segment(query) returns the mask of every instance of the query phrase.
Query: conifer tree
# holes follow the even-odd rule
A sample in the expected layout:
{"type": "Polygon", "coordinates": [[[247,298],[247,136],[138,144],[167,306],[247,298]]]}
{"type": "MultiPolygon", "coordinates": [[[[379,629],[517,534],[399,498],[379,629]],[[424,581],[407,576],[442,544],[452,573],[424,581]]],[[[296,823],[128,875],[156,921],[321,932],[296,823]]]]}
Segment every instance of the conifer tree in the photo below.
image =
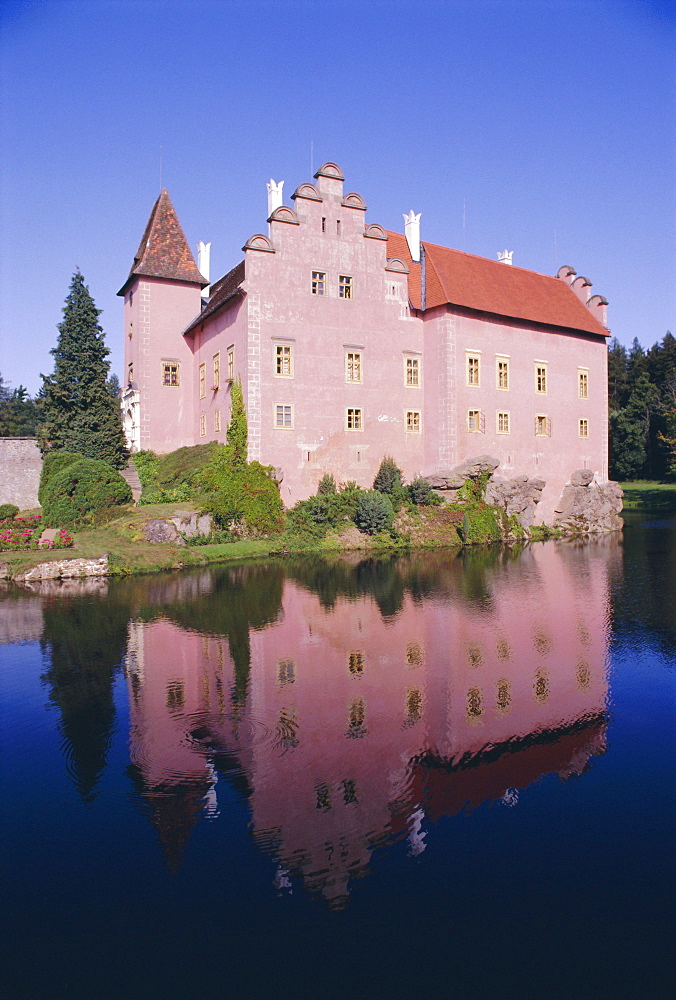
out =
{"type": "Polygon", "coordinates": [[[42,375],[43,385],[41,392],[41,423],[38,429],[38,440],[43,455],[48,451],[62,449],[104,461],[116,468],[122,468],[128,460],[118,403],[111,393],[109,383],[109,349],[105,346],[103,330],[98,323],[100,312],[96,307],[81,273],[77,271],[73,276],[63,312],[63,321],[58,325],[59,335],[56,347],[51,352],[55,359],[54,372],[48,376],[42,375]]]}

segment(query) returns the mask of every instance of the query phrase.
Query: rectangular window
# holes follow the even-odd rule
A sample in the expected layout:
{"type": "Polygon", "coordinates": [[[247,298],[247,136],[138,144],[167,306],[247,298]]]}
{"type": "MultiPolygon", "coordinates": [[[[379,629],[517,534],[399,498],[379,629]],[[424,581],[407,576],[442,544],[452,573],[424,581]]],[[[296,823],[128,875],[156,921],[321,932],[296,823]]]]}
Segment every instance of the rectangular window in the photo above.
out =
{"type": "Polygon", "coordinates": [[[543,363],[536,363],[535,368],[535,382],[536,392],[540,394],[547,394],[547,365],[543,363]]]}
{"type": "Polygon", "coordinates": [[[405,379],[406,386],[418,387],[420,384],[420,359],[410,357],[405,359],[406,368],[405,379]]]}
{"type": "Polygon", "coordinates": [[[228,348],[227,363],[227,377],[230,382],[234,381],[234,377],[235,357],[234,347],[228,348]]]}
{"type": "Polygon", "coordinates": [[[133,363],[129,363],[128,368],[128,384],[132,383],[134,379],[134,368],[133,363]]]}
{"type": "Polygon", "coordinates": [[[466,368],[467,386],[480,386],[480,357],[476,354],[466,354],[466,368]]]}
{"type": "Polygon", "coordinates": [[[588,419],[584,418],[579,419],[578,432],[578,436],[581,438],[588,438],[588,419]]]}
{"type": "Polygon", "coordinates": [[[361,431],[363,428],[363,417],[361,408],[348,408],[346,412],[346,424],[347,430],[356,431],[361,431]]]}
{"type": "Polygon", "coordinates": [[[180,382],[180,366],[178,362],[174,361],[164,361],[162,364],[162,371],[163,385],[168,386],[179,386],[180,382]]]}
{"type": "Polygon", "coordinates": [[[313,271],[312,274],[311,290],[313,295],[323,296],[325,293],[326,276],[325,272],[313,271]]]}
{"type": "Polygon", "coordinates": [[[546,415],[537,415],[535,419],[535,432],[537,436],[550,436],[551,432],[551,423],[546,415]]]}
{"type": "Polygon", "coordinates": [[[346,382],[362,383],[362,356],[361,352],[349,351],[346,354],[346,382]]]}
{"type": "Polygon", "coordinates": [[[206,366],[204,363],[199,366],[199,397],[202,399],[206,397],[206,366]]]}
{"type": "Polygon", "coordinates": [[[293,429],[293,404],[275,404],[275,427],[282,429],[293,429]]]}
{"type": "Polygon", "coordinates": [[[292,347],[289,345],[275,345],[275,375],[279,377],[293,377],[293,358],[292,347]]]}
{"type": "Polygon", "coordinates": [[[206,434],[206,414],[202,413],[200,416],[200,436],[205,438],[206,434]]]}
{"type": "Polygon", "coordinates": [[[420,433],[421,429],[421,418],[420,411],[414,410],[406,412],[406,431],[409,433],[420,433]]]}
{"type": "Polygon", "coordinates": [[[344,275],[339,275],[339,298],[350,299],[353,297],[353,281],[352,277],[344,275]]]}
{"type": "Polygon", "coordinates": [[[502,434],[507,434],[510,432],[509,421],[509,412],[503,411],[499,411],[497,414],[497,433],[502,434]]]}
{"type": "Polygon", "coordinates": [[[483,432],[484,428],[484,420],[483,415],[480,410],[470,409],[467,414],[467,428],[469,432],[478,433],[483,432]]]}
{"type": "Polygon", "coordinates": [[[588,370],[578,369],[578,397],[582,399],[588,399],[588,370]]]}
{"type": "Polygon", "coordinates": [[[220,385],[220,353],[218,353],[213,356],[213,389],[215,390],[219,389],[220,385]]]}
{"type": "Polygon", "coordinates": [[[505,358],[496,358],[496,386],[498,389],[507,390],[509,389],[509,360],[505,358]]]}
{"type": "Polygon", "coordinates": [[[220,409],[217,409],[214,414],[214,432],[218,434],[221,430],[221,413],[220,409]]]}

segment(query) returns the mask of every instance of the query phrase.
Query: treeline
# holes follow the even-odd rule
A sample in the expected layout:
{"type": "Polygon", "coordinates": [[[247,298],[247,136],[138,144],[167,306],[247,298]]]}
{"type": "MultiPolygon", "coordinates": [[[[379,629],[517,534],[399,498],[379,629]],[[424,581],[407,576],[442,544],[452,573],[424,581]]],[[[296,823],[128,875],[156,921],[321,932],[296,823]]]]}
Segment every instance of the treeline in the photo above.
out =
{"type": "Polygon", "coordinates": [[[39,418],[39,409],[37,401],[31,398],[26,388],[22,385],[12,391],[0,373],[0,437],[36,437],[39,418]]]}
{"type": "Polygon", "coordinates": [[[629,351],[614,338],[609,345],[608,370],[610,477],[622,481],[642,479],[663,480],[676,480],[676,338],[668,331],[663,340],[645,351],[636,337],[629,351]]]}

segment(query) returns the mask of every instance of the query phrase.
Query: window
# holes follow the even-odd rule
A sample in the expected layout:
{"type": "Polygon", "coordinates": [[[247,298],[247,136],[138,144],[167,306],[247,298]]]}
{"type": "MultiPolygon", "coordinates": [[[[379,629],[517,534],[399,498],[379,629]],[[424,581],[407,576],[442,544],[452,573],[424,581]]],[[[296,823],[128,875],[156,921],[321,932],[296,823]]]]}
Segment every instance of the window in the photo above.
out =
{"type": "Polygon", "coordinates": [[[466,358],[467,374],[467,386],[480,386],[480,357],[476,354],[467,354],[466,358]]]}
{"type": "Polygon", "coordinates": [[[129,363],[128,368],[128,384],[132,384],[134,377],[134,368],[133,363],[129,363]]]}
{"type": "Polygon", "coordinates": [[[220,353],[218,353],[213,356],[213,389],[216,390],[220,387],[220,353]]]}
{"type": "Polygon", "coordinates": [[[276,428],[287,429],[293,429],[293,404],[275,404],[275,418],[274,425],[276,428]]]}
{"type": "Polygon", "coordinates": [[[351,651],[348,656],[348,668],[351,675],[355,676],[359,676],[363,674],[364,666],[364,651],[351,651]]]}
{"type": "Polygon", "coordinates": [[[467,701],[467,715],[468,719],[479,719],[483,713],[483,702],[481,690],[477,687],[472,687],[468,690],[467,701]]]}
{"type": "Polygon", "coordinates": [[[483,432],[483,416],[480,410],[470,409],[467,414],[467,428],[469,432],[478,433],[483,432]]]}
{"type": "Polygon", "coordinates": [[[199,395],[201,399],[206,397],[206,366],[204,363],[199,366],[199,395]]]}
{"type": "Polygon", "coordinates": [[[535,380],[536,392],[540,394],[547,394],[547,365],[544,363],[536,363],[535,368],[535,380]]]}
{"type": "Polygon", "coordinates": [[[582,399],[588,399],[588,370],[578,369],[578,397],[582,399]]]}
{"type": "Polygon", "coordinates": [[[341,233],[341,220],[336,220],[336,233],[339,237],[341,233]]]}
{"type": "Polygon", "coordinates": [[[366,735],[365,718],[365,705],[362,698],[356,698],[350,703],[348,714],[348,730],[346,735],[350,738],[362,738],[366,735]]]}
{"type": "Polygon", "coordinates": [[[498,389],[507,390],[509,389],[509,360],[505,358],[496,358],[496,386],[498,389]]]}
{"type": "Polygon", "coordinates": [[[339,275],[339,298],[351,299],[353,290],[353,281],[352,277],[344,275],[339,275]]]}
{"type": "Polygon", "coordinates": [[[355,431],[359,431],[363,430],[362,408],[348,408],[346,412],[346,424],[347,430],[355,431]]]}
{"type": "Polygon", "coordinates": [[[200,416],[200,436],[205,438],[206,434],[206,414],[202,413],[200,416]]]}
{"type": "Polygon", "coordinates": [[[184,706],[185,698],[184,682],[180,680],[168,682],[166,689],[166,703],[169,711],[179,710],[184,706]]]}
{"type": "Polygon", "coordinates": [[[322,233],[326,233],[326,217],[322,217],[321,222],[321,229],[322,233]]]}
{"type": "Polygon", "coordinates": [[[163,385],[168,386],[179,386],[180,382],[180,366],[178,362],[174,361],[164,361],[162,364],[162,371],[163,385]]]}
{"type": "Polygon", "coordinates": [[[578,426],[578,436],[581,438],[588,438],[588,420],[585,418],[580,418],[578,426]]]}
{"type": "Polygon", "coordinates": [[[227,377],[230,382],[234,381],[234,377],[235,357],[234,347],[228,348],[227,361],[227,377]]]}
{"type": "Polygon", "coordinates": [[[537,436],[549,436],[551,432],[551,425],[549,420],[546,415],[537,415],[535,419],[535,432],[537,436]]]}
{"type": "Polygon", "coordinates": [[[346,381],[359,383],[362,382],[362,356],[361,352],[353,351],[348,351],[346,354],[346,381]]]}
{"type": "Polygon", "coordinates": [[[331,796],[329,788],[324,782],[316,786],[316,808],[323,811],[331,808],[331,796]]]}
{"type": "Polygon", "coordinates": [[[406,691],[405,701],[406,711],[405,725],[408,727],[416,724],[422,718],[423,710],[423,703],[421,690],[418,688],[408,688],[406,691]]]}
{"type": "Polygon", "coordinates": [[[347,779],[342,782],[343,790],[343,798],[345,805],[349,804],[358,803],[356,784],[355,780],[347,779]]]}
{"type": "Polygon", "coordinates": [[[406,386],[411,386],[416,387],[420,385],[420,360],[417,358],[409,357],[405,359],[405,382],[406,386]]]}
{"type": "Polygon", "coordinates": [[[325,292],[326,275],[325,272],[313,271],[312,274],[311,290],[313,295],[323,296],[325,292]]]}
{"type": "Polygon", "coordinates": [[[497,411],[497,424],[496,428],[498,434],[508,434],[510,430],[509,425],[509,412],[503,411],[497,411]]]}
{"type": "Polygon", "coordinates": [[[421,644],[418,642],[412,642],[407,645],[406,658],[408,666],[412,669],[419,667],[423,661],[423,652],[421,644]]]}
{"type": "Polygon", "coordinates": [[[214,432],[218,434],[221,430],[221,412],[218,408],[214,413],[214,432]]]}
{"type": "Polygon", "coordinates": [[[421,427],[421,416],[419,410],[406,411],[406,431],[409,433],[420,433],[421,427]]]}
{"type": "Polygon", "coordinates": [[[511,684],[507,678],[500,678],[497,683],[497,690],[496,703],[497,707],[500,712],[505,712],[509,711],[511,700],[511,684]]]}
{"type": "Polygon", "coordinates": [[[288,345],[275,345],[275,375],[278,377],[293,377],[293,357],[292,346],[288,345]]]}
{"type": "Polygon", "coordinates": [[[278,682],[280,686],[284,686],[295,683],[296,676],[295,671],[295,661],[292,659],[283,659],[278,661],[277,672],[278,682]]]}

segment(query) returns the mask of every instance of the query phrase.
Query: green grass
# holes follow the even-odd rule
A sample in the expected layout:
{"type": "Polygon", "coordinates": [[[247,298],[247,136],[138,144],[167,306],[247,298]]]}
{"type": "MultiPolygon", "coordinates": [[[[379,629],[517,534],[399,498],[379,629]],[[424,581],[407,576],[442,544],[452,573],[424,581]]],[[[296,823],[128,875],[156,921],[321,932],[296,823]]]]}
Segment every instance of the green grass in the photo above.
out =
{"type": "Polygon", "coordinates": [[[620,484],[624,492],[624,510],[632,510],[676,511],[676,483],[666,483],[643,481],[620,484]]]}

